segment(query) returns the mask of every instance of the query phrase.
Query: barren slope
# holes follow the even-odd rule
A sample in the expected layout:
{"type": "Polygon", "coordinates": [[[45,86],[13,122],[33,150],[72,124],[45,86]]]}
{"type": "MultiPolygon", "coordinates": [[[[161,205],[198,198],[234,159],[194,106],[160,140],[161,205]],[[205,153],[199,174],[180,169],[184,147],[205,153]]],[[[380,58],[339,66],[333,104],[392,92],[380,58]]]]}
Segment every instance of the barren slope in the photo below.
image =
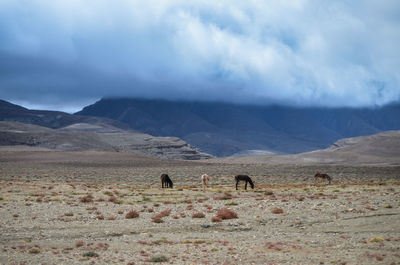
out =
{"type": "Polygon", "coordinates": [[[293,155],[286,155],[272,156],[268,155],[264,156],[232,157],[224,159],[225,161],[238,162],[263,163],[288,163],[292,164],[299,163],[315,163],[350,164],[385,164],[400,165],[400,131],[387,131],[373,135],[341,139],[336,142],[329,148],[322,150],[293,155]]]}

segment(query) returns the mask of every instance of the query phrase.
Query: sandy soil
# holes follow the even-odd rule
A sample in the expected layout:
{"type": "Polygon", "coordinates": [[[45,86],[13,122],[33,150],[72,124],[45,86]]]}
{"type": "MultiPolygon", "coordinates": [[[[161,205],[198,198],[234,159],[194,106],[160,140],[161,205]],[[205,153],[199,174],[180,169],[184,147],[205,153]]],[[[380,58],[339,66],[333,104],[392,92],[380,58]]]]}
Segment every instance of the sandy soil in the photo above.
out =
{"type": "Polygon", "coordinates": [[[158,160],[126,154],[90,152],[12,151],[2,150],[0,156],[0,264],[145,264],[165,260],[164,264],[400,264],[400,166],[314,165],[280,165],[212,163],[158,160]],[[233,174],[249,174],[255,181],[256,189],[244,191],[242,182],[239,191],[234,190],[233,174]],[[316,171],[325,171],[333,177],[333,184],[315,183],[312,177],[316,171]],[[213,222],[213,218],[225,207],[237,214],[237,218],[213,222]],[[169,173],[175,185],[173,189],[161,189],[159,177],[162,173],[169,173]],[[211,177],[211,188],[202,193],[199,176],[207,172],[211,177]],[[126,215],[134,210],[139,216],[129,219],[126,215]]]}

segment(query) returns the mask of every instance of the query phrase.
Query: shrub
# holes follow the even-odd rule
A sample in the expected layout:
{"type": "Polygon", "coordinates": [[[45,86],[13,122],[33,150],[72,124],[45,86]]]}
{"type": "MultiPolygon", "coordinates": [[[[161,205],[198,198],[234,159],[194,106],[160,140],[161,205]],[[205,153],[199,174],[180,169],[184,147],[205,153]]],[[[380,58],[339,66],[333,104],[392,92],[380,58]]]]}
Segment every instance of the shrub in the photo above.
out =
{"type": "Polygon", "coordinates": [[[93,201],[93,196],[90,194],[89,194],[85,196],[80,198],[80,201],[84,203],[94,202],[93,201]]]}
{"type": "Polygon", "coordinates": [[[371,239],[370,237],[369,242],[380,242],[384,241],[384,239],[380,237],[374,237],[372,238],[371,239]]]}
{"type": "Polygon", "coordinates": [[[131,219],[139,217],[139,215],[137,211],[133,210],[129,211],[125,216],[126,219],[131,219]]]}
{"type": "Polygon", "coordinates": [[[33,247],[29,249],[29,253],[32,254],[36,254],[40,253],[40,249],[37,247],[33,247]]]}
{"type": "Polygon", "coordinates": [[[75,242],[75,246],[77,247],[81,247],[84,246],[84,242],[80,240],[80,241],[75,242]]]}
{"type": "Polygon", "coordinates": [[[167,262],[169,260],[166,256],[162,255],[158,256],[156,256],[150,259],[150,262],[167,262]]]}
{"type": "Polygon", "coordinates": [[[193,213],[192,218],[204,218],[205,216],[205,214],[201,212],[195,212],[197,213],[193,213]]]}
{"type": "Polygon", "coordinates": [[[110,197],[109,197],[108,201],[110,202],[117,203],[118,201],[118,199],[116,197],[112,196],[110,197]]]}
{"type": "Polygon", "coordinates": [[[221,222],[222,220],[222,218],[217,216],[215,216],[211,218],[211,221],[214,222],[221,222]]]}
{"type": "Polygon", "coordinates": [[[159,214],[161,217],[169,216],[171,212],[171,209],[166,209],[168,210],[161,211],[159,214]]]}
{"type": "Polygon", "coordinates": [[[92,251],[91,251],[84,253],[83,256],[86,257],[96,257],[100,256],[96,253],[92,251]]]}
{"type": "Polygon", "coordinates": [[[225,208],[222,209],[218,211],[216,216],[222,219],[222,220],[233,219],[238,218],[237,213],[232,210],[225,208]]]}
{"type": "Polygon", "coordinates": [[[162,219],[159,215],[157,215],[153,217],[152,220],[154,223],[163,223],[164,221],[162,219]]]}
{"type": "Polygon", "coordinates": [[[280,208],[274,208],[272,211],[273,214],[282,214],[283,212],[284,211],[280,208]]]}
{"type": "Polygon", "coordinates": [[[273,195],[274,194],[272,190],[266,190],[264,193],[264,195],[273,195]]]}
{"type": "Polygon", "coordinates": [[[100,214],[102,215],[98,215],[95,217],[99,220],[104,220],[104,215],[100,214]]]}
{"type": "Polygon", "coordinates": [[[232,194],[228,192],[226,192],[221,196],[216,197],[213,199],[218,200],[228,200],[233,198],[232,194]]]}
{"type": "Polygon", "coordinates": [[[65,216],[71,216],[75,215],[71,212],[68,212],[63,215],[65,216]]]}

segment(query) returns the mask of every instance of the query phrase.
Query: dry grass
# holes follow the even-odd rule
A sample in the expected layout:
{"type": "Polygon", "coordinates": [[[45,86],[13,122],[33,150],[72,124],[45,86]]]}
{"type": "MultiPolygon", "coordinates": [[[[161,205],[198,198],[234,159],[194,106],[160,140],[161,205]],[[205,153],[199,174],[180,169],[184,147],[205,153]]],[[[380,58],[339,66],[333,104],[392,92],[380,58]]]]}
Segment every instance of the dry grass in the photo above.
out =
{"type": "Polygon", "coordinates": [[[204,218],[205,216],[205,214],[201,212],[197,212],[192,214],[192,218],[204,218]]]}
{"type": "Polygon", "coordinates": [[[80,202],[84,203],[88,203],[93,202],[93,196],[90,194],[89,194],[85,196],[80,198],[80,202]]]}
{"type": "Polygon", "coordinates": [[[238,216],[236,212],[232,210],[227,208],[223,208],[217,212],[216,217],[218,217],[222,219],[222,220],[233,219],[238,218],[238,216]]]}
{"type": "Polygon", "coordinates": [[[75,241],[75,246],[78,248],[84,246],[84,242],[81,240],[76,242],[75,241]]]}
{"type": "Polygon", "coordinates": [[[283,209],[277,207],[271,210],[273,211],[270,211],[274,214],[282,214],[284,212],[283,209]]]}
{"type": "Polygon", "coordinates": [[[133,210],[129,211],[125,216],[126,219],[131,219],[139,217],[139,213],[137,211],[133,210]]]}
{"type": "Polygon", "coordinates": [[[211,219],[212,222],[222,222],[222,218],[217,216],[213,216],[211,219]]]}

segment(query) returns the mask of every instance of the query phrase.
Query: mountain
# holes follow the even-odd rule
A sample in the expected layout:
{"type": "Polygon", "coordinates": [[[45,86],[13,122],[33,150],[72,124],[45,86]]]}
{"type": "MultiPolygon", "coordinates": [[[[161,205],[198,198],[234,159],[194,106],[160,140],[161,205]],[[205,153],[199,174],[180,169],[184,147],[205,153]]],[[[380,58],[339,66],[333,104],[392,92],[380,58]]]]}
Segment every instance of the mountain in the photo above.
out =
{"type": "Polygon", "coordinates": [[[25,145],[63,151],[80,151],[89,150],[104,151],[125,152],[134,153],[167,159],[175,159],[194,160],[211,158],[209,154],[202,153],[179,138],[173,137],[155,137],[146,134],[123,130],[115,128],[83,123],[79,123],[58,129],[53,129],[31,124],[26,124],[15,122],[0,122],[0,146],[14,146],[25,145]]]}
{"type": "Polygon", "coordinates": [[[394,131],[387,131],[372,135],[348,138],[345,138],[337,141],[331,146],[325,149],[305,153],[290,155],[278,155],[272,156],[270,155],[233,157],[225,158],[222,161],[236,163],[255,163],[278,164],[348,164],[352,165],[363,164],[379,164],[394,165],[398,166],[400,163],[400,130],[394,131]]]}
{"type": "Polygon", "coordinates": [[[193,160],[210,158],[213,156],[201,152],[181,139],[174,137],[154,137],[148,134],[141,133],[133,130],[126,124],[115,120],[105,118],[75,115],[54,111],[47,111],[31,110],[0,100],[0,146],[10,146],[25,145],[60,150],[88,150],[107,151],[128,152],[168,159],[178,159],[193,160]]]}
{"type": "Polygon", "coordinates": [[[374,134],[384,131],[400,129],[400,104],[395,104],[382,107],[368,108],[324,108],[310,107],[306,108],[278,106],[261,106],[241,105],[217,102],[199,102],[113,98],[105,98],[75,114],[83,116],[87,115],[112,119],[123,122],[136,130],[156,136],[173,136],[178,137],[199,148],[203,151],[218,156],[229,156],[237,153],[256,152],[269,152],[277,154],[300,153],[325,148],[342,138],[374,134]]]}
{"type": "Polygon", "coordinates": [[[33,124],[41,126],[55,129],[67,126],[72,124],[79,123],[99,124],[103,126],[108,126],[115,127],[123,129],[130,129],[128,125],[118,121],[104,118],[87,116],[74,115],[62,112],[57,111],[35,110],[30,110],[25,108],[18,105],[13,104],[3,100],[0,100],[0,121],[21,122],[19,123],[33,124]]]}

